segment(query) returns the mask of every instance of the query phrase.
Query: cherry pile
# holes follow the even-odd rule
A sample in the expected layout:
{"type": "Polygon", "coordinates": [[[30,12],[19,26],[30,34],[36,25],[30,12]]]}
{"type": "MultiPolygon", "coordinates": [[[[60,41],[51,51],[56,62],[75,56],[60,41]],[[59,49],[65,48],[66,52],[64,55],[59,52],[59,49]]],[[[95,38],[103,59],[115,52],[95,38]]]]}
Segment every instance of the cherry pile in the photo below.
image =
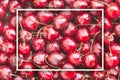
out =
{"type": "Polygon", "coordinates": [[[120,74],[120,0],[1,0],[0,3],[0,80],[119,80],[120,74]],[[102,16],[102,11],[68,11],[70,10],[62,11],[19,11],[18,18],[19,16],[18,25],[18,65],[19,69],[30,69],[27,71],[16,71],[16,9],[104,9],[104,66],[104,70],[102,71],[49,71],[51,70],[45,71],[29,71],[32,69],[89,69],[101,69],[102,67],[102,16]]]}

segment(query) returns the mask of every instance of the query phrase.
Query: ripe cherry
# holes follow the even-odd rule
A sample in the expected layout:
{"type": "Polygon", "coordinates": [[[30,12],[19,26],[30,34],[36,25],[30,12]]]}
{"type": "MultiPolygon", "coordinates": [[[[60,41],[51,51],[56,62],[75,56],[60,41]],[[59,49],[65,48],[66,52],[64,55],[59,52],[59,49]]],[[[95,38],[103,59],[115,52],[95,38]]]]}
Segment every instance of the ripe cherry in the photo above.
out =
{"type": "Polygon", "coordinates": [[[114,76],[108,76],[103,80],[116,80],[118,79],[114,76]]]}
{"type": "Polygon", "coordinates": [[[73,79],[76,80],[83,80],[84,76],[84,73],[82,72],[77,72],[76,75],[77,76],[73,79]]]}
{"type": "Polygon", "coordinates": [[[6,64],[7,64],[8,60],[8,56],[3,52],[0,52],[0,64],[3,64],[1,65],[6,64]]]}
{"type": "Polygon", "coordinates": [[[107,30],[111,30],[112,26],[112,22],[109,18],[105,17],[104,20],[104,29],[107,30]]]}
{"type": "Polygon", "coordinates": [[[2,6],[5,6],[3,7],[7,9],[9,5],[10,0],[2,0],[0,3],[2,6]]]}
{"type": "Polygon", "coordinates": [[[105,41],[104,39],[105,44],[112,44],[114,41],[114,37],[112,33],[108,31],[106,32],[105,33],[105,41]]]}
{"type": "Polygon", "coordinates": [[[34,6],[38,8],[42,8],[46,6],[48,2],[48,0],[33,0],[33,2],[34,6]]]}
{"type": "Polygon", "coordinates": [[[90,35],[93,36],[95,36],[97,33],[98,32],[102,31],[101,30],[99,26],[95,25],[90,25],[92,26],[89,26],[90,35]]]}
{"type": "Polygon", "coordinates": [[[81,52],[84,54],[90,51],[90,43],[89,42],[85,42],[81,44],[81,52]]]}
{"type": "Polygon", "coordinates": [[[50,0],[48,7],[52,8],[56,8],[56,9],[60,8],[64,8],[64,4],[63,0],[52,0],[51,2],[50,0]]]}
{"type": "Polygon", "coordinates": [[[70,6],[72,2],[73,3],[75,0],[64,0],[65,3],[70,6]]]}
{"type": "Polygon", "coordinates": [[[73,38],[69,37],[64,37],[61,43],[61,45],[62,49],[66,52],[70,52],[75,50],[77,48],[78,44],[77,43],[73,38]]]}
{"type": "Polygon", "coordinates": [[[117,37],[120,37],[120,24],[116,24],[114,27],[114,31],[117,37]]]}
{"type": "Polygon", "coordinates": [[[110,51],[111,49],[112,54],[117,55],[119,55],[120,53],[119,54],[120,50],[120,44],[117,44],[115,43],[110,46],[110,51]]]}
{"type": "Polygon", "coordinates": [[[100,80],[99,79],[101,80],[105,77],[106,73],[106,71],[93,71],[91,74],[93,78],[100,80]]]}
{"type": "Polygon", "coordinates": [[[24,80],[22,77],[18,76],[17,76],[12,80],[24,80]]]}
{"type": "Polygon", "coordinates": [[[0,9],[0,19],[3,19],[6,15],[6,10],[5,9],[1,4],[0,9]]]}
{"type": "Polygon", "coordinates": [[[15,68],[16,66],[16,56],[17,55],[13,54],[9,56],[11,57],[8,58],[8,61],[11,66],[11,67],[15,68]]]}

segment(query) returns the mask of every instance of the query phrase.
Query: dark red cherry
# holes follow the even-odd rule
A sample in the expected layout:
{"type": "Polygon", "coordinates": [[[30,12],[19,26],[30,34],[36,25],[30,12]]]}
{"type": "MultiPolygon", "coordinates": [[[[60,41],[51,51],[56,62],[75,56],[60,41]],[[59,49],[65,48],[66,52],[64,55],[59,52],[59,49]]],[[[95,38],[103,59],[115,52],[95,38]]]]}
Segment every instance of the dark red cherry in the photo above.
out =
{"type": "Polygon", "coordinates": [[[100,80],[99,79],[101,80],[105,77],[106,73],[105,71],[93,71],[91,74],[93,78],[100,80]]]}
{"type": "Polygon", "coordinates": [[[120,24],[116,24],[114,27],[114,31],[117,37],[120,37],[120,24]]]}
{"type": "Polygon", "coordinates": [[[11,66],[11,67],[15,68],[16,66],[16,56],[17,55],[13,54],[9,56],[11,57],[8,58],[8,61],[11,66]]]}
{"type": "Polygon", "coordinates": [[[43,49],[45,45],[45,43],[44,39],[37,37],[35,37],[32,42],[32,46],[35,51],[39,51],[43,49]]]}
{"type": "Polygon", "coordinates": [[[85,28],[80,28],[77,32],[77,33],[76,37],[79,41],[84,42],[88,41],[90,37],[89,31],[85,28]]]}
{"type": "Polygon", "coordinates": [[[81,8],[79,9],[83,8],[83,9],[88,7],[88,2],[85,0],[75,0],[70,4],[72,8],[81,8]]]}
{"type": "Polygon", "coordinates": [[[73,3],[75,0],[64,0],[65,3],[70,6],[72,2],[73,3]]]}
{"type": "Polygon", "coordinates": [[[20,53],[18,53],[18,65],[21,66],[23,62],[23,60],[25,60],[24,56],[20,53]]]}
{"type": "Polygon", "coordinates": [[[0,36],[0,52],[2,48],[2,44],[3,44],[5,40],[3,36],[0,36]]]}
{"type": "Polygon", "coordinates": [[[84,54],[90,51],[90,43],[88,42],[83,42],[85,43],[81,43],[81,47],[79,48],[81,48],[81,52],[84,54]]]}
{"type": "Polygon", "coordinates": [[[70,63],[77,66],[82,64],[82,59],[80,53],[81,55],[81,53],[77,51],[72,51],[74,52],[70,52],[67,56],[67,59],[69,63],[70,63]]]}
{"type": "Polygon", "coordinates": [[[112,2],[114,0],[102,0],[103,2],[108,3],[112,2]]]}
{"type": "Polygon", "coordinates": [[[60,8],[64,8],[64,4],[63,0],[52,0],[51,2],[50,0],[48,7],[51,8],[56,8],[56,9],[60,8]]]}
{"type": "Polygon", "coordinates": [[[76,80],[83,80],[84,76],[84,73],[82,72],[77,72],[76,75],[77,76],[73,79],[76,80]]]}
{"type": "Polygon", "coordinates": [[[3,19],[6,15],[6,10],[5,9],[1,4],[0,9],[0,19],[3,19]]]}
{"type": "Polygon", "coordinates": [[[76,16],[76,21],[79,25],[90,24],[91,20],[91,17],[89,13],[80,13],[80,14],[76,16]]]}
{"type": "Polygon", "coordinates": [[[69,52],[73,51],[77,48],[78,44],[77,43],[73,38],[69,37],[64,37],[61,43],[61,47],[65,52],[69,52]]]}
{"type": "Polygon", "coordinates": [[[109,18],[105,17],[104,20],[104,28],[106,31],[111,30],[112,26],[112,22],[109,18]]]}
{"type": "Polygon", "coordinates": [[[13,72],[11,68],[7,66],[0,66],[0,79],[3,80],[11,80],[12,78],[12,72],[13,72]]]}
{"type": "Polygon", "coordinates": [[[20,53],[24,55],[29,55],[30,53],[31,48],[29,43],[25,43],[21,42],[18,44],[18,49],[19,53],[20,53]]]}
{"type": "MultiPolygon", "coordinates": [[[[52,71],[48,70],[49,71],[40,71],[38,72],[38,76],[44,80],[51,80],[53,78],[54,74],[52,71]]],[[[46,66],[42,66],[42,69],[50,69],[50,66],[49,68],[46,64],[46,66]]]]}
{"type": "Polygon", "coordinates": [[[56,52],[52,52],[51,54],[50,52],[50,56],[49,54],[47,58],[48,63],[52,65],[52,66],[59,67],[62,63],[64,61],[65,55],[62,53],[56,52]]]}
{"type": "Polygon", "coordinates": [[[37,19],[34,15],[32,15],[25,17],[22,21],[22,25],[26,30],[33,31],[37,29],[38,28],[38,24],[37,19]]]}
{"type": "Polygon", "coordinates": [[[103,80],[119,80],[114,76],[108,76],[103,80]]]}
{"type": "Polygon", "coordinates": [[[114,37],[112,33],[108,31],[106,32],[105,33],[105,41],[104,39],[105,44],[112,44],[114,41],[114,37]]]}
{"type": "Polygon", "coordinates": [[[63,35],[68,36],[72,36],[76,34],[77,30],[77,28],[74,23],[70,22],[69,21],[67,28],[63,31],[63,35]]]}
{"type": "Polygon", "coordinates": [[[32,39],[32,33],[24,29],[22,30],[19,31],[19,32],[21,40],[26,42],[30,42],[32,39]]]}
{"type": "MultiPolygon", "coordinates": [[[[120,0],[115,0],[118,5],[120,5],[120,0]]],[[[108,1],[109,1],[110,0],[108,0],[108,1]]]]}
{"type": "Polygon", "coordinates": [[[0,3],[0,4],[6,8],[7,9],[9,5],[10,0],[2,0],[0,3]]]}
{"type": "Polygon", "coordinates": [[[45,25],[42,31],[43,33],[43,37],[47,40],[54,40],[59,37],[59,32],[53,28],[55,26],[51,25],[47,25],[46,27],[45,25]]]}
{"type": "Polygon", "coordinates": [[[31,2],[30,1],[30,0],[19,0],[23,3],[31,2]]]}
{"type": "Polygon", "coordinates": [[[54,25],[55,29],[60,30],[62,30],[66,28],[68,24],[68,20],[62,15],[59,15],[55,16],[53,20],[53,23],[55,26],[54,25]]]}
{"type": "Polygon", "coordinates": [[[105,68],[110,69],[115,67],[119,65],[119,59],[118,55],[114,55],[110,53],[106,53],[104,58],[105,60],[105,68]]]}
{"type": "Polygon", "coordinates": [[[101,30],[99,26],[95,25],[90,25],[92,26],[89,26],[90,35],[93,36],[95,36],[97,33],[98,32],[102,31],[101,30]]]}
{"type": "MultiPolygon", "coordinates": [[[[35,11],[26,11],[23,13],[25,17],[32,15],[35,15],[35,11]]],[[[26,9],[33,9],[33,7],[29,5],[26,5],[26,9]]]]}
{"type": "Polygon", "coordinates": [[[12,0],[11,2],[10,0],[9,7],[9,11],[12,13],[16,13],[16,9],[18,9],[22,8],[22,4],[20,3],[16,0],[12,0]]]}
{"type": "Polygon", "coordinates": [[[47,6],[48,0],[33,0],[33,2],[34,6],[38,8],[42,8],[47,6]]]}
{"type": "Polygon", "coordinates": [[[7,64],[8,60],[8,56],[3,52],[0,52],[0,64],[3,64],[1,65],[6,64],[7,64]]]}
{"type": "Polygon", "coordinates": [[[111,49],[112,54],[117,55],[119,55],[120,53],[119,54],[120,50],[120,44],[115,43],[110,46],[110,51],[111,49]]]}
{"type": "Polygon", "coordinates": [[[118,5],[119,4],[117,4],[113,2],[111,3],[107,6],[105,10],[107,18],[108,17],[114,19],[119,17],[120,13],[120,9],[118,5]]]}
{"type": "Polygon", "coordinates": [[[39,52],[34,54],[33,54],[32,58],[32,62],[40,66],[42,66],[46,64],[45,61],[45,59],[47,55],[45,52],[39,52]]]}
{"type": "Polygon", "coordinates": [[[3,31],[3,23],[4,22],[0,21],[0,35],[3,31]]]}
{"type": "Polygon", "coordinates": [[[7,41],[3,43],[2,46],[2,51],[6,53],[7,55],[12,54],[15,52],[15,44],[13,42],[9,42],[7,41]]]}
{"type": "Polygon", "coordinates": [[[60,51],[60,45],[57,41],[54,41],[47,43],[45,48],[47,53],[58,52],[60,51]]]}
{"type": "Polygon", "coordinates": [[[47,24],[52,21],[52,20],[54,16],[52,12],[48,12],[42,11],[40,12],[38,12],[37,15],[38,21],[41,23],[47,24]]]}
{"type": "Polygon", "coordinates": [[[5,28],[4,34],[5,38],[10,41],[15,41],[16,37],[16,33],[14,28],[7,28],[6,30],[5,28]]]}
{"type": "Polygon", "coordinates": [[[95,54],[93,53],[85,53],[82,59],[84,66],[84,67],[89,68],[94,68],[96,66],[97,62],[97,58],[95,54]]]}
{"type": "Polygon", "coordinates": [[[96,52],[94,53],[98,56],[101,56],[102,54],[102,47],[100,43],[99,42],[95,42],[93,45],[93,49],[92,47],[93,50],[91,51],[96,52]]]}

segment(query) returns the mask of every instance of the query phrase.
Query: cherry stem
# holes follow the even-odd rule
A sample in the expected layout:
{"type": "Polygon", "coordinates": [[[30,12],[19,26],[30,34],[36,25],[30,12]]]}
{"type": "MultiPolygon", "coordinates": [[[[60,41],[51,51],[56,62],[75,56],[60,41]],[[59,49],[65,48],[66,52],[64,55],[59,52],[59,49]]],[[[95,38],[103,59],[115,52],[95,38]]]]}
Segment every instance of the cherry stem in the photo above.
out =
{"type": "Polygon", "coordinates": [[[11,74],[11,76],[17,76],[19,75],[11,74]]]}
{"type": "Polygon", "coordinates": [[[78,49],[77,50],[77,51],[81,51],[81,50],[83,47],[83,43],[80,43],[80,45],[78,49]]]}
{"type": "Polygon", "coordinates": [[[95,1],[101,3],[107,6],[108,6],[110,5],[101,1],[95,1]]]}
{"type": "Polygon", "coordinates": [[[100,26],[102,24],[79,24],[75,26],[87,26],[90,25],[88,26],[96,25],[100,26]]]}
{"type": "MultiPolygon", "coordinates": [[[[25,40],[24,36],[20,36],[23,38],[23,42],[25,45],[25,40]]],[[[20,26],[23,31],[23,28],[20,22],[20,26]]]]}
{"type": "Polygon", "coordinates": [[[97,36],[97,35],[101,33],[101,31],[98,31],[93,38],[93,40],[91,42],[90,52],[94,51],[93,50],[93,47],[94,41],[97,36]]]}
{"type": "Polygon", "coordinates": [[[47,25],[47,24],[39,22],[38,20],[37,23],[43,25],[47,25]]]}
{"type": "Polygon", "coordinates": [[[44,34],[45,33],[41,33],[41,30],[45,28],[46,27],[43,27],[39,29],[37,33],[37,37],[39,37],[39,34],[41,38],[41,36],[40,34],[44,34]]]}

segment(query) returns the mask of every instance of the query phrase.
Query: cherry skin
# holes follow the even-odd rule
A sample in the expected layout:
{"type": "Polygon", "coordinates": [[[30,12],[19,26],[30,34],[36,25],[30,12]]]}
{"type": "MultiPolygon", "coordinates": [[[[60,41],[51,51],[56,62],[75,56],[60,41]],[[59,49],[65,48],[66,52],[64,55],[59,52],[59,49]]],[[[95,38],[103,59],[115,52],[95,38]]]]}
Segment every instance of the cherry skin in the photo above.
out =
{"type": "Polygon", "coordinates": [[[70,6],[72,2],[73,3],[75,0],[64,0],[65,3],[70,6]]]}
{"type": "Polygon", "coordinates": [[[54,40],[59,37],[59,32],[53,28],[55,26],[51,25],[48,25],[44,27],[42,31],[43,33],[43,37],[47,40],[49,41],[54,40]]]}
{"type": "Polygon", "coordinates": [[[6,15],[6,10],[5,9],[1,4],[0,9],[0,19],[3,19],[6,15]]]}
{"type": "Polygon", "coordinates": [[[89,42],[85,42],[80,45],[82,45],[81,50],[82,53],[84,54],[90,51],[90,43],[89,42]]]}
{"type": "Polygon", "coordinates": [[[73,38],[69,37],[64,37],[61,43],[61,48],[66,52],[74,51],[77,47],[78,46],[77,43],[73,38]]]}
{"type": "Polygon", "coordinates": [[[89,31],[85,28],[80,28],[77,32],[76,38],[80,41],[83,42],[87,42],[89,40],[90,36],[89,31]]]}
{"type": "Polygon", "coordinates": [[[108,3],[112,2],[114,0],[102,0],[103,2],[108,3]]]}
{"type": "Polygon", "coordinates": [[[77,29],[74,23],[70,22],[69,21],[67,28],[63,31],[63,35],[68,36],[72,36],[76,34],[77,30],[77,29]]]}
{"type": "Polygon", "coordinates": [[[119,57],[116,55],[114,55],[110,53],[106,53],[105,56],[105,67],[106,69],[110,69],[115,67],[119,65],[119,57]]]}
{"type": "Polygon", "coordinates": [[[76,75],[77,76],[73,79],[76,80],[83,80],[84,76],[84,73],[82,72],[77,72],[76,75]]]}
{"type": "Polygon", "coordinates": [[[46,6],[48,2],[48,0],[33,0],[33,2],[34,6],[38,8],[42,8],[46,6]]]}
{"type": "Polygon", "coordinates": [[[107,73],[108,71],[109,75],[112,75],[117,77],[119,74],[119,66],[117,66],[113,68],[108,70],[107,73]]]}
{"type": "Polygon", "coordinates": [[[10,41],[15,41],[16,37],[15,29],[13,28],[7,28],[6,30],[5,28],[4,34],[5,38],[10,41]]]}
{"type": "Polygon", "coordinates": [[[33,55],[32,58],[32,62],[40,66],[42,66],[46,64],[45,61],[45,59],[47,55],[45,52],[38,52],[38,53],[33,55]]]}
{"type": "Polygon", "coordinates": [[[12,80],[24,80],[22,77],[18,76],[17,76],[12,80]]]}
{"type": "Polygon", "coordinates": [[[91,74],[93,78],[100,80],[99,79],[101,80],[105,77],[106,73],[105,71],[93,71],[91,74]]]}
{"type": "Polygon", "coordinates": [[[97,63],[97,59],[96,55],[92,52],[93,53],[88,53],[84,54],[83,58],[82,59],[83,63],[86,68],[94,68],[95,67],[97,63]]]}
{"type": "Polygon", "coordinates": [[[29,43],[24,43],[20,42],[18,45],[18,49],[19,53],[20,53],[24,55],[29,55],[30,53],[31,48],[29,43]]]}
{"type": "Polygon", "coordinates": [[[79,65],[83,64],[82,63],[82,59],[80,55],[80,52],[76,51],[72,51],[74,52],[70,52],[67,56],[67,58],[68,62],[76,66],[79,65]]]}
{"type": "Polygon", "coordinates": [[[50,56],[49,54],[47,58],[48,63],[52,65],[52,66],[59,67],[62,63],[64,61],[65,55],[62,53],[56,52],[52,52],[51,54],[50,52],[50,56]]]}
{"type": "Polygon", "coordinates": [[[120,50],[120,44],[115,43],[110,46],[110,47],[112,54],[117,55],[119,55],[120,53],[119,54],[120,50]]]}
{"type": "Polygon", "coordinates": [[[13,54],[9,56],[11,57],[8,58],[8,61],[11,66],[11,67],[15,68],[16,66],[16,56],[17,55],[13,54]]]}
{"type": "Polygon", "coordinates": [[[51,22],[54,16],[52,12],[50,12],[40,11],[42,12],[38,12],[37,15],[38,21],[41,23],[47,24],[51,22]]]}
{"type": "Polygon", "coordinates": [[[38,28],[38,24],[37,19],[34,15],[32,15],[25,17],[22,21],[22,25],[26,30],[33,31],[37,29],[38,28]]]}
{"type": "Polygon", "coordinates": [[[30,2],[30,0],[19,0],[23,3],[30,2]]]}
{"type": "Polygon", "coordinates": [[[3,36],[0,36],[0,52],[2,49],[2,44],[3,44],[5,40],[3,36]]]}
{"type": "Polygon", "coordinates": [[[96,25],[91,25],[93,26],[89,26],[90,35],[93,36],[97,35],[96,34],[96,33],[101,31],[100,27],[96,25]]]}
{"type": "Polygon", "coordinates": [[[80,25],[86,24],[90,24],[91,20],[90,14],[86,13],[80,13],[80,14],[76,16],[76,22],[80,25]]]}
{"type": "MultiPolygon", "coordinates": [[[[26,11],[23,13],[25,17],[32,15],[35,15],[35,11],[26,11]]],[[[27,4],[26,9],[33,9],[32,6],[28,5],[27,4]]]]}
{"type": "Polygon", "coordinates": [[[0,79],[3,80],[11,80],[12,79],[11,75],[12,75],[13,70],[7,66],[0,66],[0,79]]]}
{"type": "Polygon", "coordinates": [[[104,39],[105,44],[112,44],[114,41],[114,37],[111,32],[107,31],[106,33],[105,31],[105,41],[104,39]]]}
{"type": "Polygon", "coordinates": [[[2,0],[0,3],[2,6],[5,6],[3,7],[7,9],[9,5],[10,0],[2,0]]]}
{"type": "Polygon", "coordinates": [[[114,76],[108,76],[103,80],[116,80],[118,79],[114,76]]]}
{"type": "Polygon", "coordinates": [[[62,30],[66,28],[68,24],[68,20],[63,16],[62,15],[58,15],[54,17],[53,22],[53,24],[56,26],[54,26],[56,30],[62,30]]]}
{"type": "Polygon", "coordinates": [[[0,64],[3,64],[1,65],[6,64],[7,64],[8,60],[8,56],[3,52],[0,52],[0,64]]]}
{"type": "Polygon", "coordinates": [[[44,48],[45,44],[45,43],[44,39],[37,37],[35,37],[32,42],[32,46],[33,48],[36,52],[42,50],[44,48]]]}
{"type": "Polygon", "coordinates": [[[53,41],[49,43],[47,43],[45,48],[47,53],[58,52],[60,51],[60,45],[57,41],[53,41]]]}
{"type": "Polygon", "coordinates": [[[3,23],[4,22],[0,21],[0,35],[3,31],[3,23]]]}
{"type": "Polygon", "coordinates": [[[2,51],[6,53],[8,55],[13,54],[15,50],[15,44],[13,42],[9,42],[7,41],[3,43],[2,46],[2,51]]]}
{"type": "Polygon", "coordinates": [[[52,0],[51,2],[50,0],[48,7],[52,8],[56,8],[56,9],[60,8],[64,8],[64,4],[63,0],[52,0]]]}
{"type": "Polygon", "coordinates": [[[120,24],[116,24],[114,27],[114,31],[117,37],[120,37],[120,24]]]}
{"type": "Polygon", "coordinates": [[[112,26],[112,22],[109,18],[105,17],[104,20],[105,18],[104,23],[104,28],[107,32],[107,30],[111,30],[112,26]]]}
{"type": "Polygon", "coordinates": [[[106,16],[112,19],[118,18],[119,16],[120,11],[119,6],[115,3],[113,2],[111,3],[107,6],[105,10],[106,14],[106,16]]]}

